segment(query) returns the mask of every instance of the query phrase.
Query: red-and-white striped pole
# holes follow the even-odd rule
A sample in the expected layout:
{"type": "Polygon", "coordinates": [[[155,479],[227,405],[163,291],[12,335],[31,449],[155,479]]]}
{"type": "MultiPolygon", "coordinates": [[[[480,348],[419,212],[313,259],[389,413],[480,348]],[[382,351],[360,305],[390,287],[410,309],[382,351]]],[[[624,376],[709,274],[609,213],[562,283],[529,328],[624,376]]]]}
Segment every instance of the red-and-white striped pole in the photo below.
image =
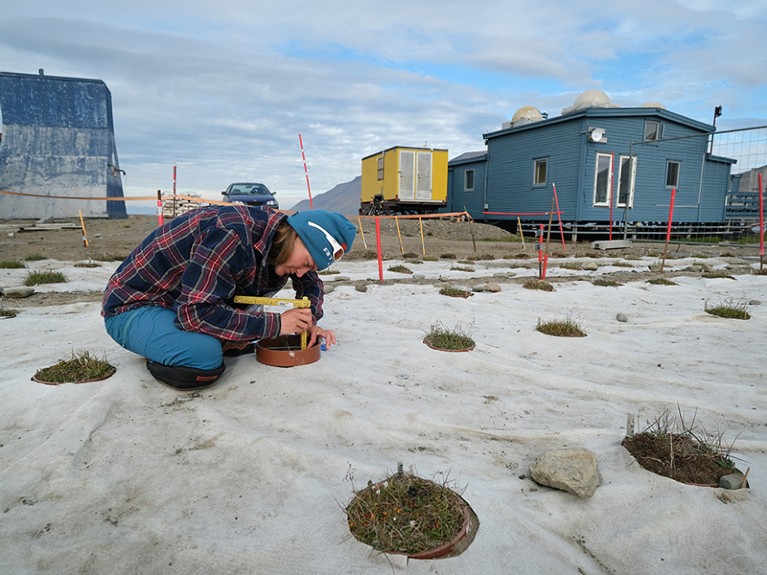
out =
{"type": "Polygon", "coordinates": [[[310,209],[313,209],[313,203],[308,172],[304,150],[304,148],[301,133],[298,134],[302,157],[305,173],[309,202],[310,209]]]}
{"type": "Polygon", "coordinates": [[[173,208],[172,210],[174,219],[176,215],[176,208],[177,204],[176,193],[177,171],[177,167],[174,162],[173,167],[172,183],[173,201],[173,208]]]}
{"type": "Polygon", "coordinates": [[[161,190],[157,190],[157,211],[158,227],[163,225],[164,221],[163,211],[162,198],[162,194],[161,190]]]}

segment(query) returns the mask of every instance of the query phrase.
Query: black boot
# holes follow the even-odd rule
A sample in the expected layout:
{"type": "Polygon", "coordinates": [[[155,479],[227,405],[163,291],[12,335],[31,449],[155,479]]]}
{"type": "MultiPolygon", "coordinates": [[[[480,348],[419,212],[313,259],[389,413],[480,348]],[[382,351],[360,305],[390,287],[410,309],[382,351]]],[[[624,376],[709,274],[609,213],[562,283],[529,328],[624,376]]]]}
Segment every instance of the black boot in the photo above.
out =
{"type": "Polygon", "coordinates": [[[224,363],[218,368],[214,370],[203,370],[189,367],[179,366],[168,366],[148,359],[147,364],[147,368],[155,378],[177,389],[187,390],[196,389],[209,386],[218,379],[225,369],[224,363]]]}

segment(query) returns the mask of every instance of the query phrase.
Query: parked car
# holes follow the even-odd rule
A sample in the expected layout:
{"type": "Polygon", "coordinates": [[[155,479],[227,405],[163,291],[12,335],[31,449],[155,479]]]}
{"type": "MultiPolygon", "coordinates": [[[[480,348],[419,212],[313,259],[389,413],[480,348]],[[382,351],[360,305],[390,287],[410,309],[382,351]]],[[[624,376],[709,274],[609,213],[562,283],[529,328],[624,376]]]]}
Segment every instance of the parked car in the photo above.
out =
{"type": "Polygon", "coordinates": [[[241,203],[256,207],[269,207],[275,209],[279,209],[279,204],[272,191],[267,186],[262,183],[243,182],[241,183],[233,183],[228,186],[226,190],[221,193],[225,201],[241,203]]]}

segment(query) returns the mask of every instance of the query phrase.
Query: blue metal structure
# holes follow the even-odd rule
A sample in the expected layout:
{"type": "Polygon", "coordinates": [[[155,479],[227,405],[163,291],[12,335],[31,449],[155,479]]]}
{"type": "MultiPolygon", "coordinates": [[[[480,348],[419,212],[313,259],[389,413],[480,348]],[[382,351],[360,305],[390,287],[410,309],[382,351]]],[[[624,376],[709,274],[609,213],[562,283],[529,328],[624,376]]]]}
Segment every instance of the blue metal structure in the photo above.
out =
{"type": "Polygon", "coordinates": [[[725,221],[725,203],[731,166],[736,160],[714,156],[708,152],[709,138],[716,128],[658,107],[635,107],[627,108],[591,106],[548,119],[541,116],[516,125],[509,122],[502,129],[484,134],[486,151],[464,154],[449,161],[449,211],[467,209],[474,219],[513,224],[519,219],[524,224],[547,222],[554,207],[554,186],[562,221],[575,223],[662,222],[668,220],[671,189],[677,190],[673,222],[719,223],[725,221]],[[467,188],[467,180],[473,182],[473,189],[467,188]]]}
{"type": "Polygon", "coordinates": [[[0,218],[8,219],[77,217],[80,212],[86,217],[127,218],[124,200],[104,200],[104,198],[124,198],[121,175],[115,142],[110,91],[102,80],[45,76],[42,71],[37,75],[0,72],[0,117],[2,121],[2,132],[0,136],[0,190],[31,195],[0,194],[0,218]]]}

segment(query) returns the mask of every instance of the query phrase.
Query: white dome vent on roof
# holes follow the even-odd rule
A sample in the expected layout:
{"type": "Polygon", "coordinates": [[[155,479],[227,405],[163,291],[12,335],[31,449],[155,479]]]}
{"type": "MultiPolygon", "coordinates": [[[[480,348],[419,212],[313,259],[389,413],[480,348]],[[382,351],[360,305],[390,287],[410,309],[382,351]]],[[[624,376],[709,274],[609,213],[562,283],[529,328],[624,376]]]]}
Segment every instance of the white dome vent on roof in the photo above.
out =
{"type": "Polygon", "coordinates": [[[665,109],[665,106],[658,102],[647,102],[640,104],[639,108],[640,107],[645,108],[654,108],[665,109]]]}
{"type": "Polygon", "coordinates": [[[543,116],[539,109],[538,109],[533,106],[523,106],[516,111],[512,118],[511,123],[512,126],[520,126],[540,121],[543,119],[543,116]]]}
{"type": "Polygon", "coordinates": [[[586,90],[577,97],[573,105],[562,109],[562,114],[564,115],[593,107],[606,108],[612,108],[617,107],[610,102],[610,98],[603,91],[597,90],[586,90]]]}

